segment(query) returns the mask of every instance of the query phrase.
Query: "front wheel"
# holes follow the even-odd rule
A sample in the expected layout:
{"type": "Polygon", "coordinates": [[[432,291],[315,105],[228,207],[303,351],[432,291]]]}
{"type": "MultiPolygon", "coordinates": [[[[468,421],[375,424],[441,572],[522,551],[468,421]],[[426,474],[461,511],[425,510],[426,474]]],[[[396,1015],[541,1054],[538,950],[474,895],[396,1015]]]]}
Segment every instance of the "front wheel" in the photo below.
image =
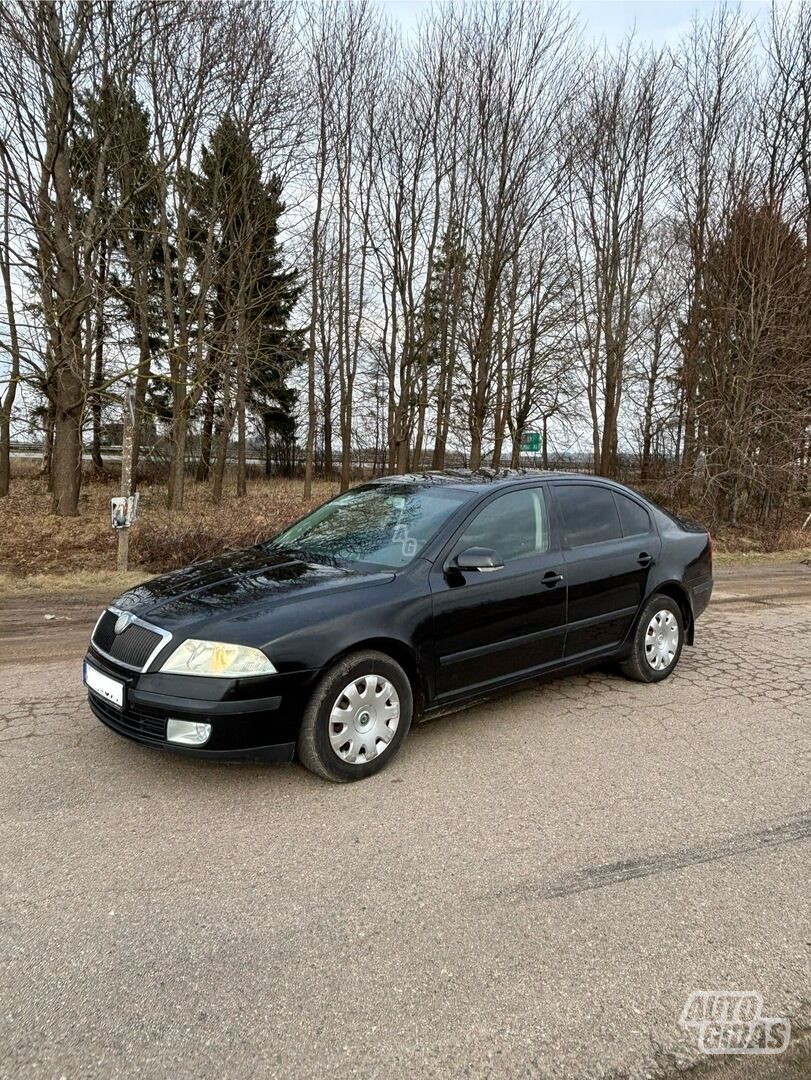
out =
{"type": "Polygon", "coordinates": [[[629,658],[621,664],[621,669],[626,676],[637,681],[648,682],[661,681],[670,675],[677,665],[681,653],[684,636],[684,623],[682,613],[676,601],[662,594],[654,594],[645,605],[635,627],[632,651],[629,658]]]}
{"type": "Polygon", "coordinates": [[[399,664],[384,654],[370,650],[351,654],[334,664],[320,680],[304,713],[298,741],[298,757],[306,768],[325,779],[336,783],[362,779],[378,771],[394,758],[409,730],[413,711],[413,695],[409,679],[399,664]]]}

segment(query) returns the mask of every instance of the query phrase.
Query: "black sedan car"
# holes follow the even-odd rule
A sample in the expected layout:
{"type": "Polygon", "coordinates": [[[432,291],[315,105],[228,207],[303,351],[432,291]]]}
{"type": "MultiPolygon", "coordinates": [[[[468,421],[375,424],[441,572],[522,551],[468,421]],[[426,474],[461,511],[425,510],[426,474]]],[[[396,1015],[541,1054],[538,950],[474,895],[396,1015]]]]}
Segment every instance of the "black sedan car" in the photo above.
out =
{"type": "Polygon", "coordinates": [[[654,683],[672,674],[712,591],[712,544],[707,530],[669,514],[626,487],[598,478],[549,473],[448,473],[389,477],[352,489],[322,506],[268,542],[166,574],[126,592],[100,615],[83,665],[91,709],[108,727],[138,742],[214,759],[291,760],[295,755],[316,774],[333,781],[360,780],[393,759],[415,718],[423,719],[530,679],[614,659],[631,679],[654,683]]]}

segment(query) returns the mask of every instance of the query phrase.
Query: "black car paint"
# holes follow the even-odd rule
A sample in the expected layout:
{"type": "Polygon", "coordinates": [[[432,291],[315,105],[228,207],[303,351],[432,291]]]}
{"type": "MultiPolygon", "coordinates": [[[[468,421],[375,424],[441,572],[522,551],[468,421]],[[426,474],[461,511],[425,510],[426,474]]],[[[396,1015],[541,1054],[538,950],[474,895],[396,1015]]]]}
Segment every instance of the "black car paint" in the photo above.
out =
{"type": "MultiPolygon", "coordinates": [[[[293,756],[301,714],[320,675],[338,657],[359,648],[375,648],[394,656],[412,680],[418,711],[425,718],[521,681],[627,653],[637,611],[654,590],[667,592],[683,605],[687,641],[692,644],[694,623],[709,601],[712,585],[710,543],[705,529],[674,517],[623,486],[589,477],[542,474],[488,480],[475,477],[430,476],[415,482],[462,484],[469,495],[416,559],[398,571],[354,570],[309,561],[258,545],[154,578],[118,597],[115,605],[173,633],[144,674],[123,670],[99,654],[91,642],[87,660],[125,685],[126,707],[145,716],[206,719],[213,723],[212,737],[202,749],[181,748],[116,724],[115,713],[88,694],[96,716],[124,735],[199,757],[286,760],[293,756]],[[505,489],[540,485],[546,493],[551,537],[550,550],[493,573],[453,570],[448,561],[465,522],[505,489]],[[653,525],[651,534],[568,550],[553,493],[560,483],[601,484],[635,499],[647,508],[653,525]],[[277,675],[232,679],[163,674],[158,669],[175,647],[188,636],[262,647],[277,668],[277,675]]],[[[396,477],[374,483],[397,483],[396,477]]]]}

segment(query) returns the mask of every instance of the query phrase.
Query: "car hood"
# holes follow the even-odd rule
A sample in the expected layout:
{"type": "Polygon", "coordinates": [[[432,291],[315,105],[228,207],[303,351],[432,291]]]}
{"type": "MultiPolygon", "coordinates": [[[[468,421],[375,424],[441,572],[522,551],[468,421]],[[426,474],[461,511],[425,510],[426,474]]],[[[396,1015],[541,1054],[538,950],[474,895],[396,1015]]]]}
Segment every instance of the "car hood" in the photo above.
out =
{"type": "Polygon", "coordinates": [[[393,580],[391,571],[359,571],[308,561],[298,556],[257,546],[192,564],[187,567],[158,576],[124,593],[113,604],[169,630],[215,619],[228,620],[245,616],[249,610],[258,607],[270,613],[276,607],[316,594],[320,597],[336,591],[368,586],[393,580]]]}

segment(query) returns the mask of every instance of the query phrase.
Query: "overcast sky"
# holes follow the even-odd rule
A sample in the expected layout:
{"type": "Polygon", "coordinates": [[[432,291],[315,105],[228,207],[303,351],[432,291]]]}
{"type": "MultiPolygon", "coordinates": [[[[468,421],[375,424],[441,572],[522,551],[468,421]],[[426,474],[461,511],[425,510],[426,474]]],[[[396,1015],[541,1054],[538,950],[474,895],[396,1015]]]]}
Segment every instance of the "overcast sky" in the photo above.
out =
{"type": "MultiPolygon", "coordinates": [[[[611,43],[622,39],[633,26],[640,38],[658,44],[667,44],[678,39],[689,26],[695,14],[708,15],[714,7],[719,6],[718,0],[578,0],[570,5],[580,12],[587,28],[596,38],[604,37],[611,43]]],[[[744,0],[739,6],[744,13],[757,18],[769,11],[769,3],[764,0],[744,0]]]]}
{"type": "MultiPolygon", "coordinates": [[[[676,40],[689,25],[694,14],[709,14],[722,0],[571,0],[571,7],[579,12],[587,31],[596,39],[605,38],[609,44],[619,42],[634,26],[640,39],[657,44],[668,44],[676,40]]],[[[384,7],[406,27],[416,25],[420,11],[429,6],[431,0],[384,0],[384,7]]],[[[763,16],[769,9],[768,0],[742,0],[739,6],[743,12],[753,17],[763,16]]]]}

